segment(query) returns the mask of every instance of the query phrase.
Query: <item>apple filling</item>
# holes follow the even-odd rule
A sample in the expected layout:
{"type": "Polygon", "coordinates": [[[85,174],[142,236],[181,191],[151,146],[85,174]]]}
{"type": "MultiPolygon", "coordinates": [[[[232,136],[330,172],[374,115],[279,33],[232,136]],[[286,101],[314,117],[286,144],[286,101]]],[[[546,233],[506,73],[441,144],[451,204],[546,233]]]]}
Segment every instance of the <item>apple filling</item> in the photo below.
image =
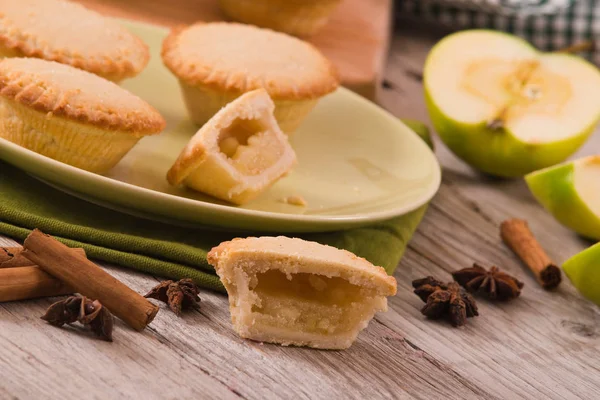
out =
{"type": "Polygon", "coordinates": [[[568,79],[544,67],[538,60],[524,60],[514,61],[495,58],[486,58],[474,61],[467,65],[462,80],[462,87],[467,91],[490,105],[492,113],[489,117],[488,126],[495,128],[501,128],[505,126],[507,121],[517,119],[526,115],[530,117],[534,115],[547,116],[551,117],[562,113],[573,92],[568,79]]]}
{"type": "Polygon", "coordinates": [[[249,138],[254,135],[265,129],[263,125],[260,121],[237,118],[226,128],[222,129],[219,135],[219,149],[229,158],[233,157],[236,153],[240,146],[247,146],[249,138]]]}
{"type": "Polygon", "coordinates": [[[253,319],[262,325],[280,328],[283,327],[287,330],[319,334],[339,334],[352,331],[362,322],[371,318],[374,311],[380,307],[382,299],[371,290],[352,284],[346,280],[338,277],[329,277],[307,273],[286,274],[277,270],[272,270],[259,274],[252,280],[251,289],[256,294],[254,303],[251,309],[253,319]]]}
{"type": "Polygon", "coordinates": [[[270,130],[259,120],[252,120],[237,118],[230,126],[220,131],[218,142],[220,151],[227,157],[227,159],[237,170],[245,175],[259,175],[266,169],[275,164],[281,157],[285,151],[281,142],[274,133],[270,130]]]}

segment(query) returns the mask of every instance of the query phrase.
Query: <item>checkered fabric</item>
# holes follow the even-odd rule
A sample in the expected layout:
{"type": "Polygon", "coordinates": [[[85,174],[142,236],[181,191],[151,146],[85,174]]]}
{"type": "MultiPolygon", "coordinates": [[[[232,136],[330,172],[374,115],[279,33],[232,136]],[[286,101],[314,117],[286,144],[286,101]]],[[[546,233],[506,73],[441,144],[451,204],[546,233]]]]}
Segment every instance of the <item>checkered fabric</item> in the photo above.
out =
{"type": "MultiPolygon", "coordinates": [[[[600,44],[600,0],[398,0],[396,6],[397,16],[417,18],[445,25],[454,29],[487,28],[511,32],[524,38],[540,49],[547,51],[560,49],[587,40],[593,40],[600,44]]],[[[600,65],[600,50],[590,54],[583,54],[600,65]]]]}

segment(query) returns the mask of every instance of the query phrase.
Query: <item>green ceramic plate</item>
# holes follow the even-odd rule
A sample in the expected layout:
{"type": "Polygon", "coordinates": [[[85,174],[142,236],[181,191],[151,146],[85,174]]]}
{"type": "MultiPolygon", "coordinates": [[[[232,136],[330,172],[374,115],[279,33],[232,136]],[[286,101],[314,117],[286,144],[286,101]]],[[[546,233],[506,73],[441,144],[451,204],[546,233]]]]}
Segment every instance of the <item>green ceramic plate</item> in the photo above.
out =
{"type": "Polygon", "coordinates": [[[423,141],[410,129],[384,110],[345,89],[340,89],[322,100],[290,140],[300,161],[294,171],[253,202],[239,208],[183,188],[171,188],[165,179],[166,173],[188,140],[199,129],[188,120],[176,80],[160,62],[160,45],[167,31],[155,26],[126,22],[127,26],[150,46],[152,58],[150,63],[140,76],[124,82],[123,86],[146,100],[160,111],[169,124],[161,135],[145,138],[106,176],[90,173],[39,155],[0,138],[0,158],[65,191],[99,204],[130,213],[187,225],[206,225],[232,228],[284,232],[328,231],[366,224],[402,215],[415,209],[432,198],[440,185],[440,168],[434,155],[423,141]],[[285,204],[280,199],[291,195],[301,195],[308,203],[307,208],[285,204]]]}

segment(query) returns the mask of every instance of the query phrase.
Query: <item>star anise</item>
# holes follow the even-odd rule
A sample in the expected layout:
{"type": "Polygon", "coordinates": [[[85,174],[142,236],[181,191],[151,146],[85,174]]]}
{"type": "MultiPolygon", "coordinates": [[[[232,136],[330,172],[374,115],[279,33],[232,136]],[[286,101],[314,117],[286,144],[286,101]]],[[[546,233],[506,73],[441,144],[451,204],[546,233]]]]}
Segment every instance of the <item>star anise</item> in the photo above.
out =
{"type": "Polygon", "coordinates": [[[513,299],[519,296],[524,284],[512,276],[500,271],[496,266],[492,266],[489,271],[474,262],[473,267],[464,269],[457,271],[452,274],[455,281],[472,293],[479,293],[485,295],[492,300],[499,300],[503,301],[513,299]]]}
{"type": "Polygon", "coordinates": [[[445,284],[437,280],[430,276],[424,278],[415,280],[411,283],[414,289],[414,293],[420,297],[423,302],[427,302],[427,298],[434,292],[438,289],[443,288],[444,290],[447,288],[445,284]]]}
{"type": "Polygon", "coordinates": [[[65,324],[70,324],[77,321],[85,326],[89,326],[94,333],[101,338],[108,341],[112,341],[113,317],[109,310],[103,306],[99,301],[90,299],[84,296],[74,295],[60,301],[56,302],[49,307],[46,312],[41,318],[53,325],[59,327],[65,324]]]}
{"type": "Polygon", "coordinates": [[[454,327],[465,325],[467,318],[478,316],[478,310],[474,298],[456,283],[452,282],[445,284],[430,276],[425,278],[413,281],[414,293],[418,295],[422,300],[426,302],[425,306],[421,309],[421,313],[429,318],[434,319],[447,318],[454,327]]]}
{"type": "Polygon", "coordinates": [[[170,280],[164,281],[150,290],[145,296],[147,298],[153,298],[164,302],[168,304],[170,308],[176,315],[180,315],[182,309],[185,309],[202,300],[198,297],[199,290],[196,284],[195,285],[191,279],[182,279],[176,282],[170,280]]]}

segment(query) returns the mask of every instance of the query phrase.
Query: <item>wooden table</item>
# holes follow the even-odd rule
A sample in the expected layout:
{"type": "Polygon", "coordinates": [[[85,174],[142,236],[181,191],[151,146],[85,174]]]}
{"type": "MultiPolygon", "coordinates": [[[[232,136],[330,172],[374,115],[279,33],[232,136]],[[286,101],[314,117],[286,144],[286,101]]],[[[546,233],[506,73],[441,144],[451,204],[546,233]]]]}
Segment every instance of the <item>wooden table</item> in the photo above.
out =
{"type": "MultiPolygon", "coordinates": [[[[525,217],[554,260],[560,263],[590,244],[562,227],[535,202],[522,180],[505,181],[486,178],[472,171],[438,142],[437,153],[444,167],[443,183],[397,271],[398,294],[390,300],[390,311],[378,315],[350,349],[342,352],[289,348],[240,340],[231,329],[226,296],[203,291],[201,309],[178,318],[163,310],[144,333],[133,332],[117,320],[114,344],[95,340],[75,329],[57,329],[38,319],[53,299],[0,304],[0,399],[93,398],[187,399],[192,398],[282,398],[331,399],[420,398],[591,399],[600,397],[600,308],[584,300],[567,280],[552,294],[541,289],[499,239],[499,223],[507,217],[525,217]],[[522,297],[513,302],[500,305],[479,301],[481,316],[470,320],[465,328],[455,329],[446,324],[428,321],[419,313],[422,303],[411,291],[410,280],[430,274],[448,280],[450,272],[475,262],[500,265],[526,282],[522,297]]],[[[427,120],[422,93],[421,70],[427,51],[444,32],[425,31],[405,23],[396,25],[381,103],[397,116],[427,120]]],[[[157,278],[106,265],[108,271],[141,293],[156,284],[157,278]]],[[[577,155],[589,154],[600,147],[600,137],[597,133],[577,155]]],[[[0,244],[12,244],[11,240],[0,238],[0,244]]]]}

